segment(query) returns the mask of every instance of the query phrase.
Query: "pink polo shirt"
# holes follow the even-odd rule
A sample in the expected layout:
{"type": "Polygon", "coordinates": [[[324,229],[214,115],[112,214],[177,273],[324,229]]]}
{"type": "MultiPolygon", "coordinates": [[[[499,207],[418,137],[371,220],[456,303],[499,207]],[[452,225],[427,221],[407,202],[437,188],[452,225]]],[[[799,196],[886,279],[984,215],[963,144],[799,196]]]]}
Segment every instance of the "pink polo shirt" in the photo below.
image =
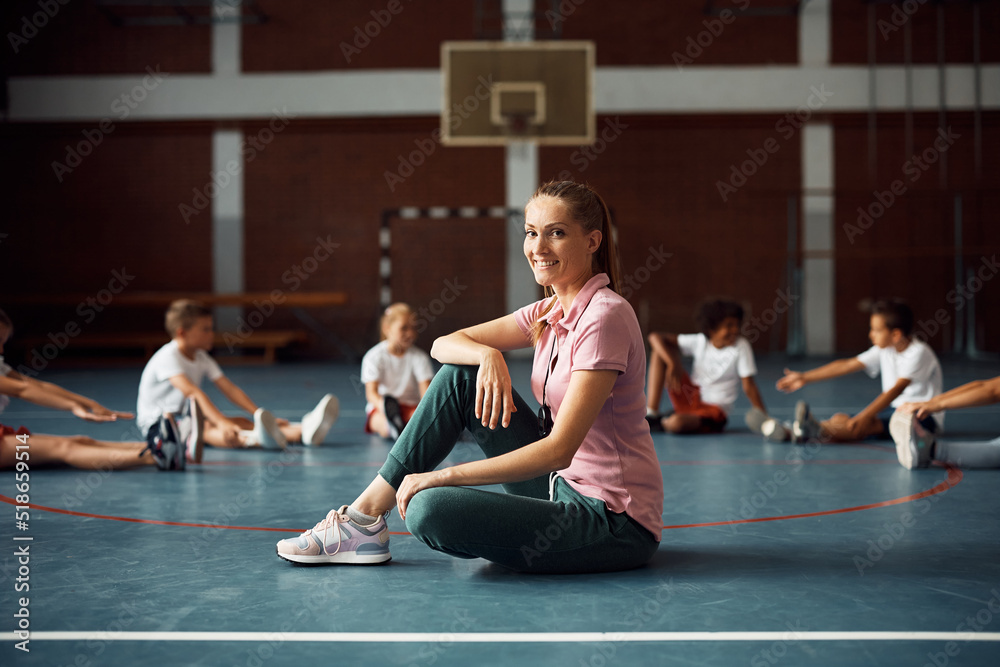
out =
{"type": "MultiPolygon", "coordinates": [[[[557,301],[545,318],[548,323],[535,350],[531,382],[533,395],[541,403],[546,369],[555,336],[554,368],[549,374],[545,402],[551,407],[554,421],[558,423],[560,406],[568,388],[572,372],[578,370],[617,370],[618,377],[609,396],[568,468],[557,473],[582,495],[602,499],[611,511],[626,514],[648,529],[659,542],[662,530],[663,487],[661,472],[645,417],[645,380],[646,360],[644,343],[634,311],[625,299],[606,287],[610,281],[603,272],[591,278],[576,297],[566,315],[557,301]]],[[[543,299],[514,312],[517,325],[527,335],[550,299],[543,299]]]]}

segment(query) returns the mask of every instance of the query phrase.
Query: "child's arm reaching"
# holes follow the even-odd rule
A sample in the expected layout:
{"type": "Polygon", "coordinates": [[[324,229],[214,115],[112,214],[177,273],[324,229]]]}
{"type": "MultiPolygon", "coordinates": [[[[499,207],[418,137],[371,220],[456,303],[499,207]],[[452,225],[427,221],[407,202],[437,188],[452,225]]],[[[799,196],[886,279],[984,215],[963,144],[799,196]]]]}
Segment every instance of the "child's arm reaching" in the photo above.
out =
{"type": "Polygon", "coordinates": [[[230,380],[226,376],[221,376],[214,382],[217,387],[230,402],[246,411],[251,415],[255,413],[259,406],[251,400],[247,394],[230,380]]]}
{"type": "Polygon", "coordinates": [[[859,413],[848,420],[847,424],[855,437],[864,437],[860,432],[861,425],[877,418],[878,414],[890,406],[893,401],[900,396],[907,386],[911,385],[911,380],[907,378],[900,378],[893,387],[881,394],[859,413]]]}
{"type": "Polygon", "coordinates": [[[205,416],[206,420],[224,430],[229,430],[238,435],[240,430],[239,426],[226,418],[202,390],[191,382],[185,375],[180,374],[169,378],[170,383],[187,397],[196,401],[205,416]]]}
{"type": "Polygon", "coordinates": [[[119,417],[129,419],[133,417],[133,413],[116,412],[109,410],[93,400],[76,394],[51,383],[34,380],[14,371],[5,376],[0,376],[0,393],[10,395],[46,407],[67,411],[84,420],[96,422],[116,421],[119,417]]]}
{"type": "Polygon", "coordinates": [[[652,332],[647,338],[653,354],[660,358],[666,365],[666,378],[668,389],[677,390],[681,388],[683,368],[680,350],[677,340],[677,335],[670,333],[652,332]]]}
{"type": "Polygon", "coordinates": [[[923,419],[932,413],[944,410],[988,405],[1000,402],[1000,377],[987,380],[976,380],[939,395],[925,402],[911,402],[902,404],[899,409],[905,412],[915,411],[918,419],[923,419]]]}
{"type": "Polygon", "coordinates": [[[784,371],[785,375],[776,384],[777,389],[786,393],[794,392],[807,384],[834,378],[864,370],[864,364],[856,358],[837,360],[812,370],[801,372],[792,371],[786,368],[784,371]]]}
{"type": "Polygon", "coordinates": [[[753,376],[742,378],[742,384],[743,390],[753,406],[765,414],[768,413],[764,404],[757,385],[753,376]]]}
{"type": "Polygon", "coordinates": [[[378,391],[379,380],[373,380],[365,383],[365,391],[366,399],[369,403],[380,406],[382,398],[378,391]]]}

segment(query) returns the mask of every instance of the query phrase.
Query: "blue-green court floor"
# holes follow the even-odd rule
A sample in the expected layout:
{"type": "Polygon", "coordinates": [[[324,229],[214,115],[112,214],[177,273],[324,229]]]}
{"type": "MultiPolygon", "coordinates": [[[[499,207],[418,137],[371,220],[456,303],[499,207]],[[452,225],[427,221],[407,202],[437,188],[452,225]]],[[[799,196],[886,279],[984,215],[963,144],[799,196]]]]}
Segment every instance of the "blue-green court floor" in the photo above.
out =
{"type": "MultiPolygon", "coordinates": [[[[342,415],[321,448],[290,447],[286,452],[207,450],[204,463],[179,474],[146,469],[108,473],[69,469],[31,469],[29,530],[15,529],[15,507],[9,506],[0,561],[5,643],[0,651],[4,665],[486,665],[936,665],[996,665],[1000,649],[1000,471],[904,470],[888,442],[800,447],[764,443],[742,426],[743,397],[728,431],[718,436],[654,436],[665,483],[662,547],[647,568],[600,575],[546,576],[517,574],[482,561],[450,558],[417,542],[395,512],[390,518],[392,562],[374,567],[299,567],[276,558],[273,543],[314,525],[333,507],[349,502],[366,486],[389,451],[389,443],[362,433],[364,400],[356,366],[286,364],[269,367],[230,367],[226,372],[258,402],[282,417],[296,419],[328,391],[340,396],[342,415]],[[30,653],[15,647],[21,596],[29,599],[30,653]],[[26,590],[15,550],[30,544],[26,590]]],[[[806,398],[820,416],[860,409],[879,392],[879,383],[859,374],[783,396],[772,388],[787,359],[761,359],[758,380],[772,414],[790,417],[795,399],[806,398]]],[[[117,409],[133,409],[140,368],[52,371],[47,378],[117,409]]],[[[129,424],[92,424],[14,400],[2,420],[41,433],[80,433],[108,440],[137,439],[129,424]]],[[[948,414],[947,431],[954,438],[995,437],[1000,431],[1000,411],[995,407],[948,414]]],[[[944,361],[946,388],[1000,373],[1000,363],[944,361]]],[[[470,460],[481,455],[473,442],[459,442],[450,462],[470,460]]],[[[16,495],[14,471],[1,471],[0,493],[10,502],[16,495]]],[[[517,386],[526,394],[528,365],[512,363],[517,386]]]]}

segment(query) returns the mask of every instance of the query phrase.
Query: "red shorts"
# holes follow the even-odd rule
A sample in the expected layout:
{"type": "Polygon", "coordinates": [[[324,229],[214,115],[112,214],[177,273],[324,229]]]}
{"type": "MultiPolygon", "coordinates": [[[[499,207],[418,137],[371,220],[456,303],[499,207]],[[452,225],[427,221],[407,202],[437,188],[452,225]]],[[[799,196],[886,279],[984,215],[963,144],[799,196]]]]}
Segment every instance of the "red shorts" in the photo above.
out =
{"type": "MultiPolygon", "coordinates": [[[[417,407],[416,405],[406,404],[400,403],[400,410],[404,425],[410,421],[417,407]]],[[[366,420],[364,429],[365,433],[375,433],[371,428],[371,419],[376,410],[375,406],[366,410],[366,420]]]]}
{"type": "Polygon", "coordinates": [[[703,402],[700,393],[700,388],[691,381],[689,375],[685,372],[682,376],[682,387],[676,391],[668,388],[668,395],[673,405],[674,410],[677,414],[694,415],[701,418],[701,426],[698,432],[703,433],[717,433],[723,430],[728,420],[725,412],[719,406],[703,402]]]}

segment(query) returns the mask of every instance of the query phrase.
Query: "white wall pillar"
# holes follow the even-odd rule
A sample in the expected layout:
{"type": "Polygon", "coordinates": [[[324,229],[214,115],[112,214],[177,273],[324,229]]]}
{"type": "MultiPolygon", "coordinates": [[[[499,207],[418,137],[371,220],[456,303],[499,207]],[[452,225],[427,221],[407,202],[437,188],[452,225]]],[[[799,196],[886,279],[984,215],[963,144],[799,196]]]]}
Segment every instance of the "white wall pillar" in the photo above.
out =
{"type": "MultiPolygon", "coordinates": [[[[212,239],[213,293],[238,293],[244,291],[244,244],[243,167],[241,149],[244,134],[239,130],[225,130],[215,129],[212,141],[212,177],[216,184],[216,193],[212,200],[212,239]]],[[[212,58],[213,74],[217,76],[238,76],[241,70],[241,24],[235,21],[212,24],[212,58]]],[[[234,330],[243,308],[233,306],[215,307],[215,323],[219,331],[234,330]]],[[[239,4],[226,0],[215,0],[213,11],[217,18],[234,19],[240,16],[239,4]]]]}
{"type": "MultiPolygon", "coordinates": [[[[834,248],[834,169],[833,128],[829,122],[812,122],[803,127],[801,139],[802,192],[800,209],[802,218],[802,239],[801,246],[804,251],[832,252],[834,248]]],[[[807,256],[803,261],[801,302],[806,354],[825,355],[834,353],[836,344],[834,325],[835,299],[835,271],[832,256],[812,257],[807,256]]],[[[803,5],[799,23],[799,51],[800,67],[816,68],[817,74],[830,65],[830,0],[814,0],[803,5]]],[[[819,80],[816,85],[825,83],[819,80]]]]}
{"type": "MultiPolygon", "coordinates": [[[[505,200],[507,208],[521,210],[538,186],[538,145],[528,142],[514,142],[505,148],[506,193],[505,200]]],[[[537,287],[523,254],[524,227],[509,219],[506,228],[506,296],[507,312],[511,312],[537,299],[537,287]]],[[[504,15],[534,13],[534,0],[503,0],[502,9],[504,15]]],[[[533,26],[533,21],[518,21],[519,27],[533,26]]],[[[526,39],[532,39],[534,35],[526,35],[526,39]]]]}

